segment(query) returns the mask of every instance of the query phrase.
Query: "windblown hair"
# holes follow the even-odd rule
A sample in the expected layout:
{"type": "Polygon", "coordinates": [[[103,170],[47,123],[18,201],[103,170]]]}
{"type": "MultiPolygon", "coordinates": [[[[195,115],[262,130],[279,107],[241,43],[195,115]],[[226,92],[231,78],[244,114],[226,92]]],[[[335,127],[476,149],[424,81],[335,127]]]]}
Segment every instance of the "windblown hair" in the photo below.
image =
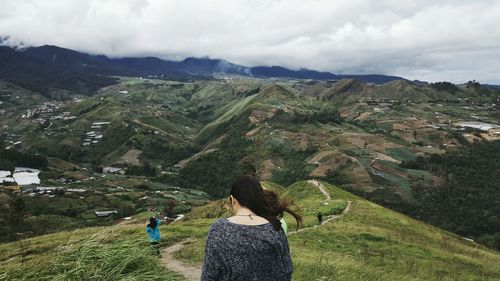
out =
{"type": "Polygon", "coordinates": [[[263,189],[261,185],[257,179],[248,175],[242,175],[232,184],[231,191],[231,195],[238,200],[239,203],[244,207],[248,208],[256,214],[268,220],[278,232],[281,228],[281,224],[279,220],[283,215],[286,212],[293,216],[297,223],[297,229],[302,222],[302,218],[296,211],[292,210],[292,201],[280,199],[276,193],[272,191],[263,189]]]}
{"type": "Polygon", "coordinates": [[[157,226],[157,223],[156,218],[152,217],[149,219],[150,222],[147,226],[153,229],[157,226]]]}

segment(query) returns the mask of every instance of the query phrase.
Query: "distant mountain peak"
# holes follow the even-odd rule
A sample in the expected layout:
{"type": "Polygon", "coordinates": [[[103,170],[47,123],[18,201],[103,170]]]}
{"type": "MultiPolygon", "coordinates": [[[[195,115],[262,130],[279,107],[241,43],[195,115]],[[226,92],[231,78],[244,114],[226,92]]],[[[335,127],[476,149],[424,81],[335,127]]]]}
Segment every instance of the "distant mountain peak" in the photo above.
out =
{"type": "MultiPolygon", "coordinates": [[[[17,52],[16,56],[24,56],[21,61],[26,65],[30,64],[29,59],[33,60],[30,67],[24,68],[36,73],[35,65],[47,73],[48,67],[54,71],[71,72],[77,76],[81,74],[105,76],[124,76],[157,78],[161,79],[182,80],[203,79],[222,76],[236,76],[262,78],[307,79],[311,80],[336,81],[346,78],[353,78],[364,82],[380,84],[395,80],[405,80],[401,77],[382,75],[338,75],[333,73],[317,71],[306,68],[300,68],[296,70],[280,66],[261,66],[249,67],[233,63],[223,59],[215,59],[207,56],[203,57],[188,57],[181,61],[169,61],[154,57],[133,57],[111,58],[104,55],[94,55],[52,45],[45,45],[38,47],[24,47],[25,45],[10,38],[11,37],[0,37],[0,45],[4,45],[17,52]]],[[[5,65],[5,76],[15,76],[15,72],[9,74],[5,65]]],[[[19,73],[19,76],[26,76],[28,73],[19,73]]]]}
{"type": "Polygon", "coordinates": [[[4,46],[9,47],[15,50],[22,50],[29,47],[29,46],[24,43],[23,41],[19,40],[17,40],[9,36],[0,36],[0,46],[4,46]]]}

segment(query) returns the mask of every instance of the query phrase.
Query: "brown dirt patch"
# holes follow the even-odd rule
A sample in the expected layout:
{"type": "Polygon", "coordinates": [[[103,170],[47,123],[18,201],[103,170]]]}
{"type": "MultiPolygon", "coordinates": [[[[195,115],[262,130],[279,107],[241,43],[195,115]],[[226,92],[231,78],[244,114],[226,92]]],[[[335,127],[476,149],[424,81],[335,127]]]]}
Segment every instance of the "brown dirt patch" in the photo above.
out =
{"type": "Polygon", "coordinates": [[[7,205],[10,201],[11,197],[4,193],[0,193],[0,207],[7,205]]]}
{"type": "Polygon", "coordinates": [[[245,136],[246,138],[250,138],[254,136],[260,131],[262,127],[258,127],[246,133],[245,136]]]}
{"type": "Polygon", "coordinates": [[[266,120],[268,115],[269,114],[265,111],[259,110],[253,110],[250,115],[249,118],[250,123],[253,124],[260,123],[266,120]]]}
{"type": "Polygon", "coordinates": [[[344,135],[347,142],[356,146],[362,149],[367,142],[367,149],[375,151],[382,152],[389,148],[394,148],[401,147],[401,145],[389,142],[385,139],[381,137],[369,134],[351,133],[346,133],[344,135]]]}
{"type": "Polygon", "coordinates": [[[299,142],[298,147],[299,151],[303,151],[307,150],[307,149],[309,145],[309,140],[308,136],[304,134],[300,134],[299,138],[299,142]]]}
{"type": "Polygon", "coordinates": [[[139,158],[143,151],[135,149],[130,149],[132,150],[129,150],[116,161],[113,163],[117,165],[122,164],[136,166],[140,166],[141,164],[139,158]]]}
{"type": "Polygon", "coordinates": [[[69,171],[64,173],[64,176],[78,180],[85,180],[89,177],[87,175],[79,172],[71,172],[69,171]]]}
{"type": "Polygon", "coordinates": [[[397,164],[401,163],[401,161],[394,158],[388,155],[377,152],[375,152],[374,155],[374,159],[377,160],[389,161],[390,162],[399,163],[397,164]]]}
{"type": "Polygon", "coordinates": [[[323,151],[316,154],[310,161],[309,159],[309,164],[319,164],[319,166],[310,173],[309,176],[316,177],[322,177],[326,176],[329,171],[333,171],[341,167],[351,160],[352,158],[339,151],[323,151]]]}
{"type": "Polygon", "coordinates": [[[368,120],[369,116],[373,115],[372,114],[372,112],[365,112],[361,114],[361,115],[354,119],[354,120],[359,121],[363,121],[368,120]]]}
{"type": "Polygon", "coordinates": [[[79,166],[73,163],[57,158],[49,157],[48,159],[47,157],[48,163],[48,165],[57,169],[64,170],[70,170],[75,169],[73,168],[79,169],[79,166]]]}
{"type": "Polygon", "coordinates": [[[346,118],[352,115],[353,114],[351,110],[347,109],[340,109],[339,113],[341,118],[346,118]]]}
{"type": "Polygon", "coordinates": [[[276,158],[272,159],[268,159],[264,161],[261,163],[260,172],[260,180],[264,181],[268,181],[272,179],[273,171],[276,167],[283,165],[283,161],[279,158],[276,158]]]}
{"type": "Polygon", "coordinates": [[[378,161],[374,161],[371,166],[374,169],[378,171],[390,174],[395,175],[402,177],[407,178],[407,174],[392,168],[384,165],[380,162],[378,161]]]}
{"type": "Polygon", "coordinates": [[[354,162],[352,166],[343,170],[342,172],[351,183],[372,183],[372,180],[369,174],[364,167],[363,167],[356,162],[354,162]]]}

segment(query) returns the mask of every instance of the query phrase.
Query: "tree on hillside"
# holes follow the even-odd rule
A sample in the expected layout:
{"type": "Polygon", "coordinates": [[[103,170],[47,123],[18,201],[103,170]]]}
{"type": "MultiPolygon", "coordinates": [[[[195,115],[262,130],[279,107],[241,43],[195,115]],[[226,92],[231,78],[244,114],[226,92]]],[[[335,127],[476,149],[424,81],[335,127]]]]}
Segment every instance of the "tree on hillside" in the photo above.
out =
{"type": "Polygon", "coordinates": [[[24,166],[33,168],[44,169],[48,166],[48,161],[46,157],[41,155],[35,154],[31,154],[17,151],[13,150],[0,150],[0,160],[4,161],[0,161],[0,165],[8,165],[7,161],[16,166],[24,166]]]}
{"type": "Polygon", "coordinates": [[[164,211],[167,217],[172,218],[176,215],[174,211],[174,209],[177,205],[177,201],[172,199],[170,199],[166,201],[166,204],[164,208],[164,211]]]}
{"type": "Polygon", "coordinates": [[[476,80],[473,80],[469,81],[466,83],[466,87],[469,88],[474,88],[476,89],[481,87],[481,85],[478,81],[477,83],[476,80]]]}
{"type": "Polygon", "coordinates": [[[25,203],[22,197],[14,197],[9,204],[9,211],[7,216],[7,220],[6,220],[10,230],[9,235],[11,236],[10,239],[16,239],[17,233],[22,231],[23,227],[26,207],[25,203]]]}
{"type": "Polygon", "coordinates": [[[141,166],[132,166],[128,168],[127,167],[126,174],[129,175],[139,175],[152,177],[156,176],[156,169],[147,161],[141,166]]]}
{"type": "Polygon", "coordinates": [[[444,82],[441,82],[431,83],[430,86],[435,89],[439,91],[445,91],[450,93],[454,93],[460,90],[458,89],[460,88],[456,87],[453,83],[442,81],[444,82]]]}
{"type": "Polygon", "coordinates": [[[438,175],[445,180],[443,185],[438,188],[431,186],[421,186],[413,188],[416,198],[419,202],[419,208],[411,210],[411,214],[433,224],[464,236],[479,238],[494,245],[500,229],[500,187],[497,182],[500,177],[500,142],[482,142],[465,147],[460,150],[448,152],[443,155],[433,154],[430,158],[419,157],[414,160],[401,163],[402,168],[425,170],[438,175]]]}

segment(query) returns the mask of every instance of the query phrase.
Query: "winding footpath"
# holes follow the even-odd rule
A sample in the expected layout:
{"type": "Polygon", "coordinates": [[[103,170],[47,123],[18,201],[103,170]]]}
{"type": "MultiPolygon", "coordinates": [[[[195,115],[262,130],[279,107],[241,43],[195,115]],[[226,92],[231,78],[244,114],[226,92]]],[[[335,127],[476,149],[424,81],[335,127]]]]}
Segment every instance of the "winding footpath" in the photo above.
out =
{"type": "MultiPolygon", "coordinates": [[[[184,244],[190,239],[187,239],[163,249],[161,249],[161,256],[160,261],[163,266],[170,271],[177,273],[184,277],[184,280],[189,281],[195,281],[200,280],[201,272],[201,266],[190,266],[176,259],[174,255],[184,247],[184,244]]],[[[354,205],[353,201],[349,201],[346,207],[342,213],[338,215],[327,216],[322,225],[330,221],[338,219],[342,217],[351,211],[353,205],[354,205]]],[[[310,183],[318,188],[322,194],[324,194],[327,200],[331,200],[331,196],[325,188],[323,184],[318,181],[314,180],[309,180],[310,183]]],[[[308,230],[313,229],[321,225],[316,225],[314,226],[300,229],[296,231],[292,231],[287,235],[293,235],[300,232],[308,230]]]]}
{"type": "Polygon", "coordinates": [[[177,273],[183,276],[186,281],[199,281],[201,274],[201,267],[199,266],[195,267],[189,266],[183,263],[175,258],[174,254],[179,251],[184,247],[184,243],[189,240],[185,240],[168,247],[161,250],[162,257],[160,259],[161,264],[170,271],[177,273]]]}
{"type": "MultiPolygon", "coordinates": [[[[331,221],[334,220],[338,219],[350,212],[354,204],[354,202],[352,201],[348,201],[347,204],[346,208],[343,210],[341,214],[337,215],[332,215],[325,217],[321,225],[322,225],[331,221]]],[[[315,186],[320,190],[320,192],[324,194],[326,198],[326,200],[331,200],[331,196],[330,195],[326,190],[323,184],[320,182],[316,180],[310,180],[309,182],[315,186]]],[[[320,226],[320,225],[315,225],[313,226],[299,229],[299,230],[289,232],[288,236],[289,235],[293,235],[300,232],[316,228],[320,226]]]]}
{"type": "Polygon", "coordinates": [[[317,186],[320,191],[320,192],[324,194],[326,198],[326,200],[331,200],[331,196],[330,195],[326,190],[323,184],[320,182],[316,180],[311,180],[307,181],[314,185],[317,186]]]}

